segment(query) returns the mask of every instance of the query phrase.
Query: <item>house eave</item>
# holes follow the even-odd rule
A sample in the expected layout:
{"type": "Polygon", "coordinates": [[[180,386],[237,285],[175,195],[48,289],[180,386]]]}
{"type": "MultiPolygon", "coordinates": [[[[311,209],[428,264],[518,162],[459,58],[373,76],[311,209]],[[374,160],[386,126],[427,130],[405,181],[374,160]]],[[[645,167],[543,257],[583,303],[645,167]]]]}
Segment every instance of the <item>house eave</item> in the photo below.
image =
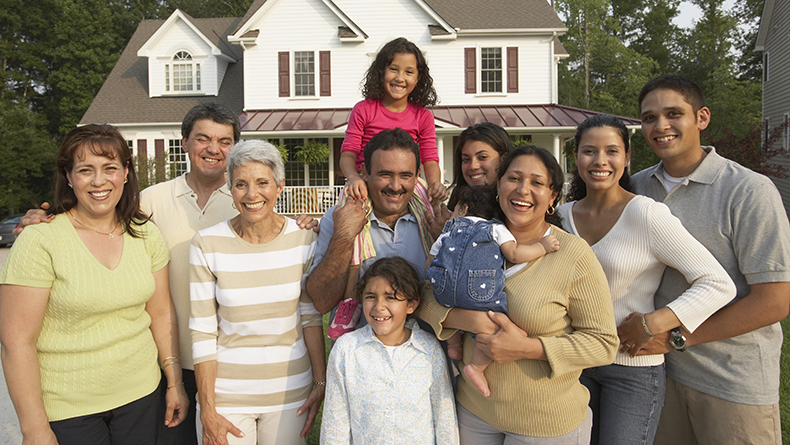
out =
{"type": "Polygon", "coordinates": [[[472,36],[476,37],[483,36],[522,36],[545,35],[562,35],[569,30],[566,28],[515,28],[509,29],[503,28],[501,29],[457,29],[456,32],[459,37],[466,36],[472,36]]]}

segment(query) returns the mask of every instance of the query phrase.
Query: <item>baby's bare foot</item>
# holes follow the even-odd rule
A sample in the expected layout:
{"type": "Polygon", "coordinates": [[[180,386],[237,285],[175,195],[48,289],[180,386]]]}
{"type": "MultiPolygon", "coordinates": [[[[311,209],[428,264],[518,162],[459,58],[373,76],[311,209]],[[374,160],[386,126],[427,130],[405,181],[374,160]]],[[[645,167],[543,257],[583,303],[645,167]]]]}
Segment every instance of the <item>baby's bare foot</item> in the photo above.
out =
{"type": "Polygon", "coordinates": [[[483,370],[476,365],[469,363],[464,366],[463,371],[464,374],[475,386],[485,397],[489,397],[491,393],[486,379],[484,375],[483,370]]]}

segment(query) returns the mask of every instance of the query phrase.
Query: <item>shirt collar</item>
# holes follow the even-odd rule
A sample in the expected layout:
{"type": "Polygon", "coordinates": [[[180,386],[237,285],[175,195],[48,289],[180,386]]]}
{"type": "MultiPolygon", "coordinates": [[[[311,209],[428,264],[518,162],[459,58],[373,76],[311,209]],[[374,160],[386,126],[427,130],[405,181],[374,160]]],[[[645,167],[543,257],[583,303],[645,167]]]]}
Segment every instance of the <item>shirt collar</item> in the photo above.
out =
{"type": "MultiPolygon", "coordinates": [[[[406,320],[405,327],[412,331],[409,339],[403,344],[399,346],[411,345],[421,352],[428,354],[429,350],[428,340],[425,336],[416,334],[421,330],[416,320],[412,318],[406,320]]],[[[361,336],[362,336],[361,344],[369,343],[375,343],[383,347],[383,343],[376,337],[370,325],[367,325],[362,328],[361,336]]]]}
{"type": "MultiPolygon", "coordinates": [[[[688,181],[692,181],[703,184],[709,185],[713,183],[726,163],[725,159],[720,156],[712,146],[702,146],[703,150],[708,154],[705,157],[695,170],[687,177],[688,181]]],[[[663,185],[663,160],[656,167],[652,174],[663,185]]]]}
{"type": "MultiPolygon", "coordinates": [[[[194,192],[188,184],[186,180],[187,173],[185,173],[175,179],[175,193],[176,197],[180,197],[184,195],[194,193],[194,192]]],[[[217,191],[226,195],[231,196],[227,183],[224,183],[217,191]]]]}
{"type": "MultiPolygon", "coordinates": [[[[416,217],[412,214],[410,210],[407,213],[399,218],[398,221],[402,220],[417,223],[416,217]]],[[[385,226],[389,227],[388,225],[382,222],[375,216],[375,211],[370,211],[369,218],[371,222],[375,221],[380,226],[385,226]]]]}

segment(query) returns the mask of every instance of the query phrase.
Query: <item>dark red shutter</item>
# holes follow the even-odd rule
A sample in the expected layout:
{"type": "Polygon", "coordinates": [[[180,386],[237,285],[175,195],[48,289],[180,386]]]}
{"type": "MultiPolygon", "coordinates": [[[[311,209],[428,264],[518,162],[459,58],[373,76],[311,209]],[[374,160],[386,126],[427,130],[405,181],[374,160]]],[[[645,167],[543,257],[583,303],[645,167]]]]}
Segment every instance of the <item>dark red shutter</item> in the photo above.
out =
{"type": "MultiPolygon", "coordinates": [[[[138,176],[142,178],[147,178],[148,173],[147,170],[147,140],[143,139],[137,139],[137,148],[138,170],[138,176]]],[[[147,184],[147,179],[145,179],[145,180],[147,184]]]]}
{"type": "Polygon", "coordinates": [[[290,56],[289,52],[278,52],[278,61],[279,93],[279,97],[290,97],[290,72],[289,68],[290,62],[290,56]]]}
{"type": "Polygon", "coordinates": [[[331,64],[330,51],[319,51],[319,68],[320,96],[331,96],[331,64]]]}
{"type": "Polygon", "coordinates": [[[476,94],[476,48],[464,48],[465,78],[465,94],[476,94]]]}
{"type": "Polygon", "coordinates": [[[507,93],[518,93],[518,47],[507,47],[507,93]]]}
{"type": "Polygon", "coordinates": [[[156,182],[163,182],[166,178],[165,170],[166,168],[166,163],[164,149],[165,143],[164,139],[155,139],[155,174],[156,182]]]}

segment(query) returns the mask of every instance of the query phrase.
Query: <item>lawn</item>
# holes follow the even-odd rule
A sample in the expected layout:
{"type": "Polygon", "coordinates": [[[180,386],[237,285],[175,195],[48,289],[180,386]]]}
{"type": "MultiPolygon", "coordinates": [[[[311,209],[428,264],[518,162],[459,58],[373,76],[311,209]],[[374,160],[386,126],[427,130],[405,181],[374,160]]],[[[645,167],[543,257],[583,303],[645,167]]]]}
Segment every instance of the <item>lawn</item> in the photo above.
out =
{"type": "MultiPolygon", "coordinates": [[[[781,366],[780,408],[782,423],[782,429],[783,443],[790,444],[790,317],[781,322],[784,334],[784,341],[782,349],[781,366]]],[[[307,445],[319,445],[321,414],[320,410],[315,424],[307,441],[307,445]]],[[[328,316],[324,315],[324,326],[326,327],[328,323],[328,316]]],[[[326,350],[328,356],[329,350],[329,341],[326,339],[326,350]]]]}

